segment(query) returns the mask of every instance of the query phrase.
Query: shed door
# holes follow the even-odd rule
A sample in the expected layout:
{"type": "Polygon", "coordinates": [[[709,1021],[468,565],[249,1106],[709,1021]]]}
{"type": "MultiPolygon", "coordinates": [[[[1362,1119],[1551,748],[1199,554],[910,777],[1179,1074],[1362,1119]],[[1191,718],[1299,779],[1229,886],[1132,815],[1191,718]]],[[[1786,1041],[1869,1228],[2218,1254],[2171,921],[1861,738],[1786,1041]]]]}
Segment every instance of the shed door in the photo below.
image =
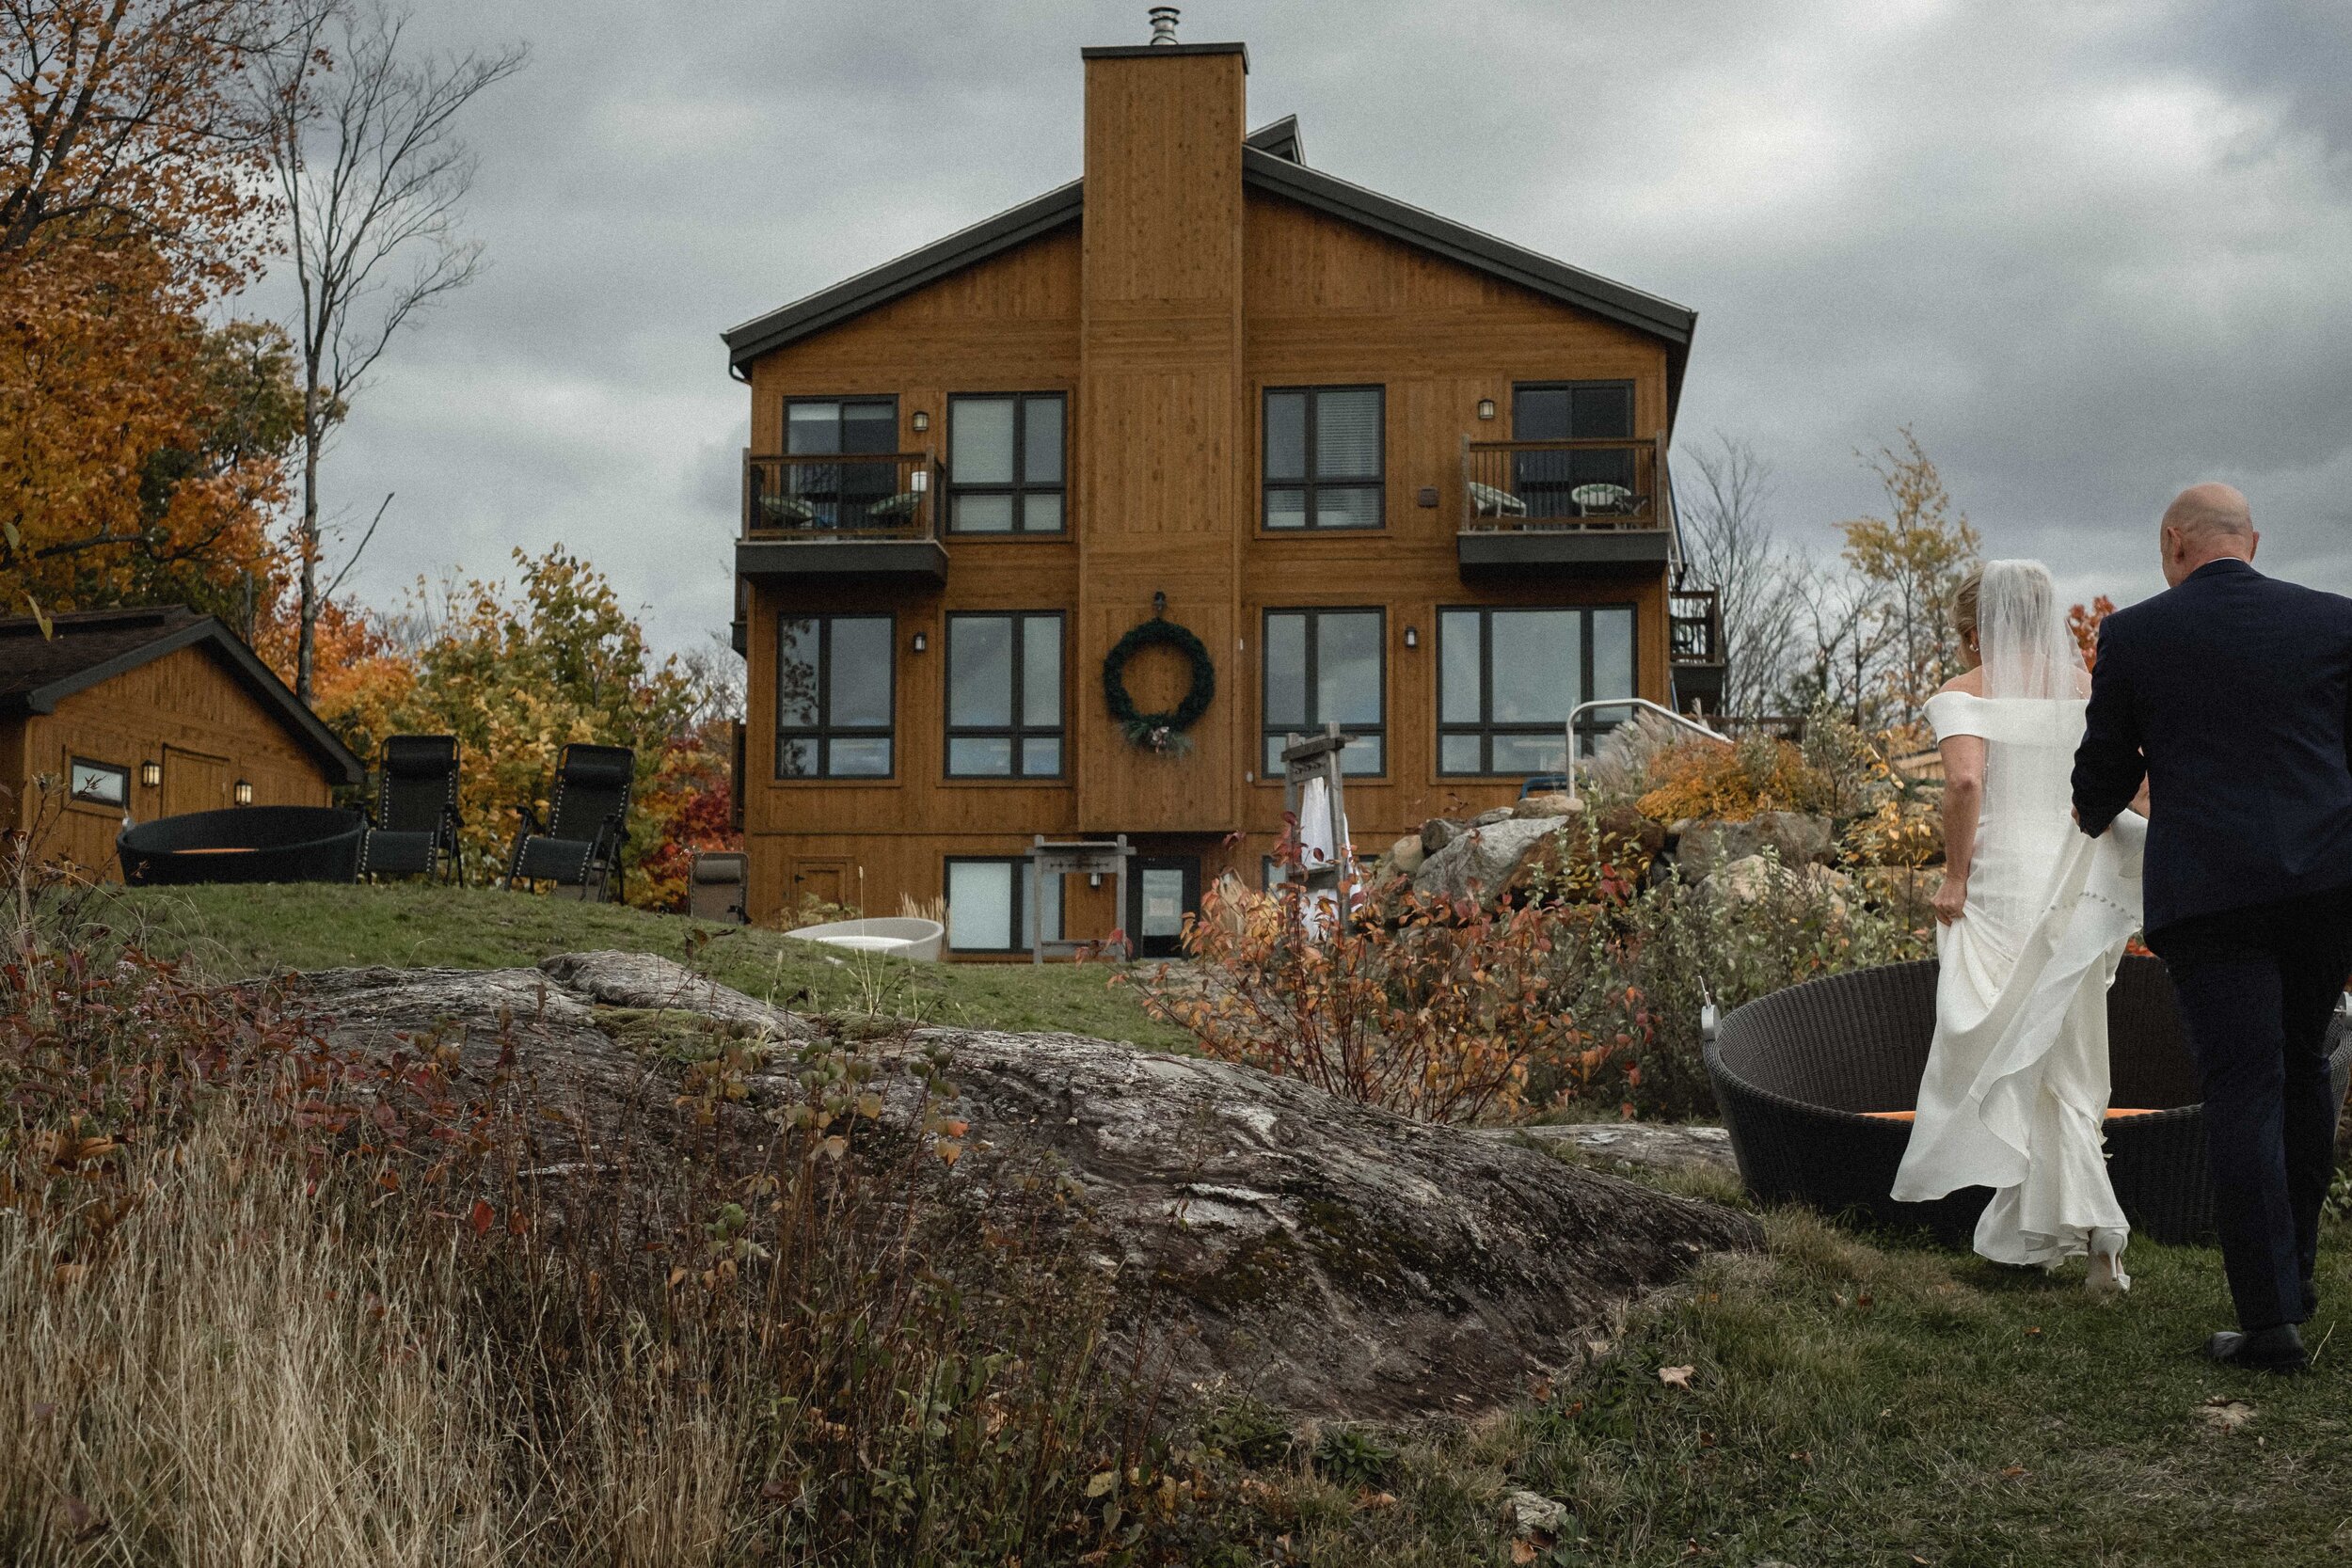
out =
{"type": "Polygon", "coordinates": [[[791,863],[788,894],[790,905],[796,907],[808,900],[834,905],[843,905],[848,901],[850,877],[847,861],[796,859],[791,863]]]}
{"type": "Polygon", "coordinates": [[[228,759],[168,746],[164,747],[162,794],[163,814],[167,816],[226,808],[231,805],[232,770],[228,759]]]}

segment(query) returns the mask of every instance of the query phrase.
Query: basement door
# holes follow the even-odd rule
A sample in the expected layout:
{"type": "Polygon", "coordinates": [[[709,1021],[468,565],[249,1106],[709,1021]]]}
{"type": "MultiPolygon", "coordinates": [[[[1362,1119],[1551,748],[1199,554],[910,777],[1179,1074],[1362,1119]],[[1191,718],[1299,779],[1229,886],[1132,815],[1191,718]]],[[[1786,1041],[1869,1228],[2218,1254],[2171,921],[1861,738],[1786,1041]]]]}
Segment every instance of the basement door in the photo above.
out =
{"type": "Polygon", "coordinates": [[[230,807],[231,767],[228,759],[167,746],[163,749],[162,812],[167,816],[230,807]]]}

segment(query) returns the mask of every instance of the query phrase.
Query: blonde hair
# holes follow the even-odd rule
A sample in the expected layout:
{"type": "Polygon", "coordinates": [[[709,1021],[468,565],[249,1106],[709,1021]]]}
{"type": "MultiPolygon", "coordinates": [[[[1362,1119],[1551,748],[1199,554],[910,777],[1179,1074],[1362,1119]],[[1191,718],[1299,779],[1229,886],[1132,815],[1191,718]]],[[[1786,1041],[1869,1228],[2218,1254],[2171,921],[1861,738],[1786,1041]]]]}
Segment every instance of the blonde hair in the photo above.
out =
{"type": "Polygon", "coordinates": [[[1955,592],[1951,607],[1952,626],[1964,643],[1977,641],[1979,635],[1979,606],[1984,572],[1980,563],[1963,580],[1955,592]]]}

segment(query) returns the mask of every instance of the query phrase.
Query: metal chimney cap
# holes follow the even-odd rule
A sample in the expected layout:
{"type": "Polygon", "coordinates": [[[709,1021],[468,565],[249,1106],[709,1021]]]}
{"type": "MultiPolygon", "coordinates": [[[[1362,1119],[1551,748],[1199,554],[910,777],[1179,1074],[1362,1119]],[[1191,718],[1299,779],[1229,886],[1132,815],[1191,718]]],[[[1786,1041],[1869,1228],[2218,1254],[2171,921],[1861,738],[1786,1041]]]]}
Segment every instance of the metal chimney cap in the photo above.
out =
{"type": "Polygon", "coordinates": [[[1181,9],[1175,6],[1161,5],[1150,8],[1149,16],[1152,31],[1150,41],[1152,45],[1174,45],[1178,43],[1177,27],[1181,9]]]}

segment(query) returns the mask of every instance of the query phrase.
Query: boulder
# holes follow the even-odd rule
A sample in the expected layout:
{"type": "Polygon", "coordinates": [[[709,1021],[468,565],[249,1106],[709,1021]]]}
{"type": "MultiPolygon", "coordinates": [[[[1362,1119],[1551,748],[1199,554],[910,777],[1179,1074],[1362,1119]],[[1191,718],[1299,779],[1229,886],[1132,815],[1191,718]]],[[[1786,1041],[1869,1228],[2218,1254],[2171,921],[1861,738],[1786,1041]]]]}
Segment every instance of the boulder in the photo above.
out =
{"type": "MultiPolygon", "coordinates": [[[[1589,1335],[1629,1298],[1671,1280],[1703,1252],[1761,1244],[1754,1218],[1565,1162],[1525,1143],[1403,1119],[1252,1069],[1076,1037],[894,1025],[865,1047],[893,1065],[945,1053],[955,1116],[968,1121],[962,1157],[937,1177],[948,1199],[984,1208],[993,1188],[1046,1165],[1059,1168],[1079,1196],[1070,1222],[1120,1291],[1120,1331],[1171,1357],[1172,1386],[1234,1386],[1303,1416],[1392,1422],[1487,1410],[1584,1357],[1589,1335]]],[[[415,1053],[420,1035],[458,1047],[458,1072],[474,1092],[523,1093],[566,1108],[562,1122],[524,1117],[543,1181],[628,1179],[595,1162],[627,1126],[673,1158],[704,1158],[714,1132],[691,1128],[661,1076],[681,1071],[675,1052],[646,1052],[644,1043],[702,1022],[739,1041],[816,1034],[816,1025],[645,955],[590,953],[551,958],[539,970],[342,970],[288,980],[337,1044],[380,1056],[415,1053]]],[[[762,1067],[746,1077],[747,1102],[725,1113],[716,1136],[755,1139],[792,1080],[762,1067]]],[[[916,1077],[884,1073],[881,1136],[911,1135],[923,1108],[916,1077]]],[[[658,1148],[641,1148],[629,1169],[660,1169],[658,1148]]]]}
{"type": "Polygon", "coordinates": [[[1808,863],[1828,863],[1835,858],[1835,828],[1828,817],[1797,813],[1768,812],[1739,821],[1707,819],[1680,824],[1677,862],[1688,877],[1702,877],[1717,866],[1760,854],[1768,848],[1776,851],[1782,863],[1791,867],[1808,863]]]}
{"type": "Polygon", "coordinates": [[[1446,818],[1430,818],[1422,824],[1420,835],[1422,848],[1425,854],[1434,855],[1440,852],[1458,837],[1462,830],[1459,824],[1446,818]]]}
{"type": "Polygon", "coordinates": [[[1516,819],[1508,817],[1472,828],[1425,861],[1414,882],[1416,891],[1455,898],[1477,896],[1491,901],[1510,886],[1522,862],[1562,831],[1563,821],[1556,818],[1516,819]]]}
{"type": "Polygon", "coordinates": [[[1555,792],[1533,796],[1521,800],[1514,810],[1514,816],[1524,819],[1565,817],[1582,809],[1581,800],[1566,794],[1555,792]]]}
{"type": "Polygon", "coordinates": [[[1849,877],[1831,868],[1816,864],[1805,864],[1793,868],[1758,853],[1723,865],[1701,881],[1700,885],[1740,904],[1754,903],[1775,886],[1790,887],[1802,884],[1829,895],[1834,914],[1843,917],[1853,884],[1849,877]]]}
{"type": "Polygon", "coordinates": [[[1389,871],[1409,877],[1418,871],[1425,860],[1425,852],[1422,836],[1418,832],[1400,837],[1391,846],[1384,858],[1389,871]]]}
{"type": "Polygon", "coordinates": [[[1495,807],[1481,813],[1470,820],[1470,828],[1480,829],[1513,819],[1515,813],[1515,807],[1495,807]]]}

